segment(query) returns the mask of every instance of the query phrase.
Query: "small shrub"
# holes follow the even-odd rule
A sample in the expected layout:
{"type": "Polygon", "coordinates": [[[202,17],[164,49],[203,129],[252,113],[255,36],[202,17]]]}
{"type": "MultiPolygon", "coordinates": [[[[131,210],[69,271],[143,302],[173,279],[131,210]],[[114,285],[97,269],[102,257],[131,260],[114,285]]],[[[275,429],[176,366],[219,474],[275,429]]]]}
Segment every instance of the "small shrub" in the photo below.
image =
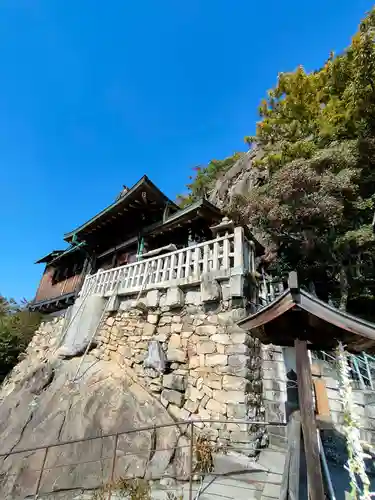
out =
{"type": "Polygon", "coordinates": [[[206,438],[202,436],[198,436],[195,447],[196,461],[197,459],[196,470],[197,472],[208,473],[213,470],[213,452],[214,450],[212,445],[206,438]]]}
{"type": "Polygon", "coordinates": [[[20,356],[24,351],[32,338],[35,331],[38,327],[42,318],[40,314],[28,311],[25,304],[17,305],[14,300],[8,300],[0,295],[0,384],[5,377],[18,362],[20,356]]]}

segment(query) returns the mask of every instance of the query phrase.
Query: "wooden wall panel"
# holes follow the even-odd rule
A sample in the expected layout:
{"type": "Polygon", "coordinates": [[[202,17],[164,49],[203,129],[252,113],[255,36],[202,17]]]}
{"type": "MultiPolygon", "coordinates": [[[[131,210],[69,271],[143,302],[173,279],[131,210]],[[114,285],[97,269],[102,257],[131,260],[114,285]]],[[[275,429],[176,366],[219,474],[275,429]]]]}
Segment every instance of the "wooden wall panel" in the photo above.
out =
{"type": "Polygon", "coordinates": [[[40,282],[40,284],[35,297],[34,302],[38,302],[50,299],[76,291],[79,287],[81,283],[81,273],[60,281],[54,284],[52,280],[54,273],[55,269],[51,266],[47,266],[40,282]]]}

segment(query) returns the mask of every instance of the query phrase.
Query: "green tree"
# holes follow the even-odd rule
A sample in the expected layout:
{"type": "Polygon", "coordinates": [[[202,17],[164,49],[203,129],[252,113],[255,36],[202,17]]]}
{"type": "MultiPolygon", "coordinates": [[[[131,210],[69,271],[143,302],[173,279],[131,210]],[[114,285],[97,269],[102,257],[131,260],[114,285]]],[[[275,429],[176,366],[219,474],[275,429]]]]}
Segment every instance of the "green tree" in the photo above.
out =
{"type": "Polygon", "coordinates": [[[374,267],[375,261],[375,243],[371,224],[375,206],[375,37],[375,10],[372,10],[362,22],[349,47],[337,57],[332,54],[321,69],[309,74],[300,66],[295,72],[280,74],[275,88],[270,91],[260,107],[261,120],[257,125],[255,136],[244,138],[250,144],[255,143],[263,150],[263,155],[256,165],[266,170],[266,182],[241,199],[235,199],[231,210],[266,235],[270,247],[271,265],[279,275],[296,268],[303,282],[316,290],[322,298],[332,300],[341,308],[371,317],[375,293],[374,267]]]}
{"type": "Polygon", "coordinates": [[[243,153],[234,153],[233,155],[228,157],[223,160],[212,160],[205,166],[198,166],[193,168],[195,175],[190,177],[191,181],[187,186],[189,192],[188,195],[179,195],[177,198],[180,206],[185,206],[200,198],[204,198],[208,196],[214,185],[218,177],[226,172],[240,158],[243,153]]]}
{"type": "Polygon", "coordinates": [[[29,312],[24,304],[18,304],[12,299],[7,299],[0,295],[0,383],[18,361],[19,355],[25,350],[41,320],[41,315],[37,313],[29,312]]]}
{"type": "MultiPolygon", "coordinates": [[[[375,320],[375,241],[371,224],[375,207],[375,7],[365,17],[347,49],[339,55],[331,53],[323,66],[318,70],[308,74],[301,65],[293,72],[279,74],[275,88],[269,90],[259,108],[260,120],[257,124],[255,135],[244,138],[250,147],[254,144],[263,152],[254,165],[264,169],[264,182],[246,195],[234,199],[228,210],[231,215],[250,225],[263,237],[267,250],[264,261],[275,274],[282,276],[292,269],[296,269],[303,283],[325,300],[331,300],[339,307],[375,320]]],[[[181,199],[183,205],[203,196],[207,196],[217,180],[239,157],[238,153],[220,162],[215,160],[205,167],[196,169],[196,175],[188,185],[189,194],[181,199]]]]}

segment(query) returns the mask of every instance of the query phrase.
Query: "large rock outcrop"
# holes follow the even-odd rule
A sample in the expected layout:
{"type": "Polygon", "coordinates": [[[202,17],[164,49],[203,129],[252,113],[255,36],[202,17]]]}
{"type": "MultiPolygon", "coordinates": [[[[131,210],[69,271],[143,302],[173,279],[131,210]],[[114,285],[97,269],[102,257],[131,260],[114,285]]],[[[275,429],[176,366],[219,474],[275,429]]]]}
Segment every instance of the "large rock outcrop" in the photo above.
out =
{"type": "MultiPolygon", "coordinates": [[[[29,354],[16,368],[3,386],[0,393],[0,430],[1,434],[0,453],[7,453],[96,436],[98,439],[49,448],[42,477],[41,492],[93,489],[109,480],[114,446],[114,437],[99,437],[121,431],[174,422],[162,405],[140,385],[136,383],[115,363],[98,360],[90,355],[86,356],[77,375],[77,370],[82,358],[78,357],[67,360],[59,359],[55,354],[55,348],[46,335],[47,345],[37,350],[29,348],[29,354]]],[[[152,478],[161,477],[170,465],[180,434],[179,428],[173,426],[120,435],[118,442],[115,475],[152,478]]],[[[0,499],[14,499],[34,498],[40,469],[44,459],[44,449],[7,455],[0,458],[0,499]]],[[[39,346],[43,345],[43,339],[38,339],[39,346]]]]}
{"type": "Polygon", "coordinates": [[[227,207],[236,195],[246,196],[250,190],[265,180],[265,172],[254,165],[254,160],[261,158],[263,154],[262,150],[256,147],[241,156],[241,158],[227,171],[217,179],[209,198],[211,202],[220,208],[227,207]]]}

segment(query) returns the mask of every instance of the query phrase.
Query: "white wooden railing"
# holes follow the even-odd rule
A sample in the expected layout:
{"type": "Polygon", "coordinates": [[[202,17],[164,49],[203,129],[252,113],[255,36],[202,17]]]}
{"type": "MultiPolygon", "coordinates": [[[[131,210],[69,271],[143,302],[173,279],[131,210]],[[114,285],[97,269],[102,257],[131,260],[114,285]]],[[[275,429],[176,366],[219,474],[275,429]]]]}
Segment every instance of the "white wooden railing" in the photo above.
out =
{"type": "Polygon", "coordinates": [[[234,234],[228,234],[203,243],[181,249],[176,251],[107,270],[99,270],[96,274],[87,276],[81,291],[81,296],[92,294],[107,294],[113,292],[121,293],[137,291],[154,287],[162,287],[176,280],[180,283],[192,283],[200,280],[203,274],[211,272],[224,273],[231,269],[238,268],[242,271],[252,271],[254,265],[253,244],[244,237],[242,228],[236,228],[234,234]]]}

